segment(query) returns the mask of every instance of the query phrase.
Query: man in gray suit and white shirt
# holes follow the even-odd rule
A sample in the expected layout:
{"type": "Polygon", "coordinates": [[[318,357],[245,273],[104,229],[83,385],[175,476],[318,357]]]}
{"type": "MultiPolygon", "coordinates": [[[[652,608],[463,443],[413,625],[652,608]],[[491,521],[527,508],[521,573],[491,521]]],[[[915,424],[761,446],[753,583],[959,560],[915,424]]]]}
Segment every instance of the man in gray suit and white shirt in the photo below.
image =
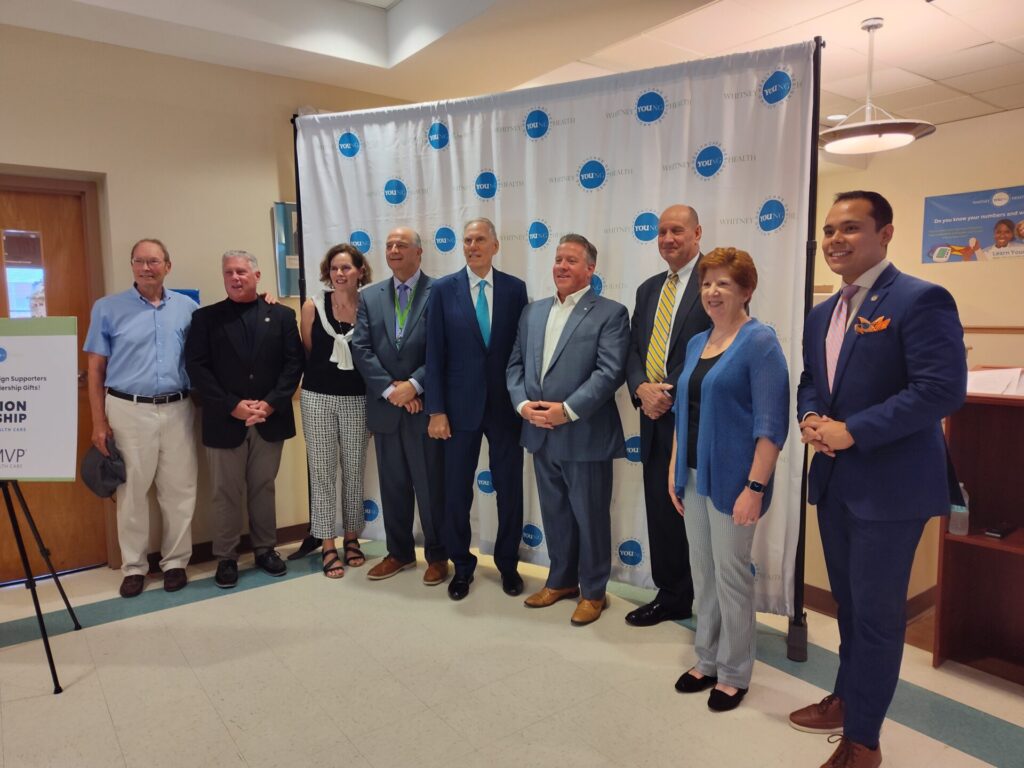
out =
{"type": "Polygon", "coordinates": [[[423,580],[428,586],[443,583],[448,575],[448,557],[439,537],[443,511],[443,458],[441,442],[429,438],[422,399],[426,354],[426,324],[425,312],[432,279],[420,270],[422,251],[420,235],[406,226],[392,229],[386,241],[386,259],[394,277],[367,286],[361,293],[351,348],[355,365],[366,383],[367,425],[374,437],[388,555],[366,574],[371,581],[388,578],[416,565],[413,531],[414,499],[418,505],[427,567],[423,580]]]}
{"type": "Polygon", "coordinates": [[[590,281],[596,265],[597,249],[582,235],[568,234],[559,239],[553,271],[556,295],[525,307],[506,374],[511,398],[523,420],[521,443],[532,455],[551,566],[545,587],[525,600],[527,607],[547,607],[562,599],[582,595],[571,621],[577,627],[597,620],[606,605],[605,591],[611,568],[610,509],[613,459],[625,456],[623,431],[613,395],[623,382],[629,338],[629,317],[625,306],[591,292],[590,281]]]}

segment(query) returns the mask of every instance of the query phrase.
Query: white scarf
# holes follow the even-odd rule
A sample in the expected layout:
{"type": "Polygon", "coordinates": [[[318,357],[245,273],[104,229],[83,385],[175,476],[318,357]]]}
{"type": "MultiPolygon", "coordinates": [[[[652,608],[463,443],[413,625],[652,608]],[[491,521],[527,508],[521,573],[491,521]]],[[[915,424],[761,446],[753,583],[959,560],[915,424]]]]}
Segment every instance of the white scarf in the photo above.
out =
{"type": "Polygon", "coordinates": [[[337,365],[339,370],[353,370],[354,366],[349,344],[354,332],[354,326],[346,334],[338,334],[326,316],[323,294],[319,294],[311,297],[319,315],[322,326],[327,334],[334,339],[333,350],[329,360],[337,365]]]}

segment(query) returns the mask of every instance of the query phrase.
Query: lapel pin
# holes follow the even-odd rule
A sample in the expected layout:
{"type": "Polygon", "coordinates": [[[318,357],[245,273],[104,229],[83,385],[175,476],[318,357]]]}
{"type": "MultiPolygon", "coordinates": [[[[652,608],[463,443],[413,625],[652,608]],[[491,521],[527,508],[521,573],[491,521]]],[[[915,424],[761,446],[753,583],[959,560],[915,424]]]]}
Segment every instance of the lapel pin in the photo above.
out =
{"type": "Polygon", "coordinates": [[[874,295],[872,295],[870,299],[873,303],[874,302],[878,300],[878,295],[876,294],[874,295]]]}
{"type": "Polygon", "coordinates": [[[269,323],[270,322],[270,318],[269,317],[265,317],[263,321],[269,323]]]}

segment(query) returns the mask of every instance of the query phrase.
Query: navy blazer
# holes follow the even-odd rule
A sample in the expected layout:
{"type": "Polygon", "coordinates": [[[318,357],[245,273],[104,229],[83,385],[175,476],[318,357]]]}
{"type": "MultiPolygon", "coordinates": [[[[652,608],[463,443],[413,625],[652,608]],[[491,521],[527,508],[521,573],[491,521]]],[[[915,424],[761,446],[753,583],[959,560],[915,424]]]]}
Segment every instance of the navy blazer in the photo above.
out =
{"type": "MultiPolygon", "coordinates": [[[[393,405],[382,397],[384,391],[395,381],[414,379],[425,388],[426,324],[424,316],[433,280],[421,271],[407,316],[402,342],[398,343],[395,336],[395,290],[392,276],[371,285],[361,290],[355,329],[350,346],[354,364],[366,383],[367,427],[373,433],[391,433],[397,430],[405,409],[393,405]]],[[[425,431],[427,418],[425,411],[411,416],[425,431]]]]}
{"type": "Polygon", "coordinates": [[[256,339],[250,354],[242,321],[229,299],[195,310],[185,345],[186,371],[201,403],[202,439],[205,446],[225,449],[236,448],[244,442],[247,426],[230,414],[241,400],[263,400],[273,407],[274,413],[264,422],[255,426],[263,440],[274,442],[293,437],[296,433],[291,399],[300,381],[304,362],[304,354],[293,310],[280,304],[269,305],[260,297],[257,306],[256,339]]]}
{"type": "Polygon", "coordinates": [[[529,304],[523,312],[507,372],[508,389],[514,405],[527,401],[565,402],[579,418],[551,430],[538,428],[523,419],[521,437],[522,446],[534,454],[543,446],[549,459],[565,461],[602,461],[626,456],[623,433],[614,394],[625,379],[625,365],[629,336],[629,315],[624,305],[588,291],[581,298],[569,316],[542,381],[541,372],[547,319],[555,298],[551,297],[529,304]]]}
{"type": "Polygon", "coordinates": [[[844,421],[856,444],[837,453],[834,459],[817,452],[810,466],[808,500],[815,505],[829,488],[859,518],[870,520],[907,520],[947,514],[950,504],[945,442],[939,421],[960,407],[966,397],[966,359],[962,328],[953,297],[943,288],[903,273],[890,264],[868,292],[843,341],[831,393],[828,388],[825,357],[825,339],[839,293],[811,310],[805,322],[803,341],[804,368],[798,389],[798,419],[810,411],[844,421]],[[860,320],[888,326],[869,334],[855,332],[860,320]]]}
{"type": "Polygon", "coordinates": [[[499,420],[507,425],[516,425],[519,420],[509,397],[506,385],[506,370],[515,340],[519,318],[527,302],[526,285],[522,280],[494,269],[493,276],[490,344],[485,347],[471,296],[467,271],[463,268],[434,282],[431,288],[427,316],[427,349],[425,395],[425,409],[428,414],[445,413],[452,430],[473,431],[482,428],[486,410],[489,420],[499,420]]]}

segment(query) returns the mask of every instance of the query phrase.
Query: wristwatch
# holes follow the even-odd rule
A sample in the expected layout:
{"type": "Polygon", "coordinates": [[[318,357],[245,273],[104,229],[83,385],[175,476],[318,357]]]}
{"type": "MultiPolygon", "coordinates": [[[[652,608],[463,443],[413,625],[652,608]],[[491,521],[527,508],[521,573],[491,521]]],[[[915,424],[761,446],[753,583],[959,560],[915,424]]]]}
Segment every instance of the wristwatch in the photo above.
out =
{"type": "Polygon", "coordinates": [[[747,479],[748,480],[745,486],[751,490],[756,493],[764,493],[766,489],[765,485],[756,481],[747,479]]]}

